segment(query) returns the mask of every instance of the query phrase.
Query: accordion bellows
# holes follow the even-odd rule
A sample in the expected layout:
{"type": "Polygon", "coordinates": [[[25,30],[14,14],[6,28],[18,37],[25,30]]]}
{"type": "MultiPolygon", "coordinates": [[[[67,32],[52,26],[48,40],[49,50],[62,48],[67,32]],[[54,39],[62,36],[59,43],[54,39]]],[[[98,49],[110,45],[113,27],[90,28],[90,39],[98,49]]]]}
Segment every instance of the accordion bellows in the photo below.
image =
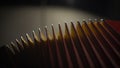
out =
{"type": "Polygon", "coordinates": [[[81,24],[78,22],[74,24],[71,21],[70,26],[70,28],[69,29],[67,23],[65,23],[65,32],[62,32],[62,28],[58,23],[59,33],[60,34],[56,35],[53,25],[51,26],[52,30],[52,35],[50,35],[47,29],[47,26],[45,29],[45,37],[44,35],[39,28],[39,32],[38,36],[33,30],[33,33],[32,34],[34,39],[31,39],[27,33],[26,36],[26,41],[21,35],[21,43],[20,41],[16,39],[15,43],[11,42],[11,45],[7,45],[4,48],[6,55],[3,55],[4,59],[5,58],[2,63],[3,63],[3,66],[7,68],[43,68],[120,68],[120,34],[115,31],[109,24],[104,21],[90,21],[86,23],[86,21],[82,21],[84,22],[81,24]]]}

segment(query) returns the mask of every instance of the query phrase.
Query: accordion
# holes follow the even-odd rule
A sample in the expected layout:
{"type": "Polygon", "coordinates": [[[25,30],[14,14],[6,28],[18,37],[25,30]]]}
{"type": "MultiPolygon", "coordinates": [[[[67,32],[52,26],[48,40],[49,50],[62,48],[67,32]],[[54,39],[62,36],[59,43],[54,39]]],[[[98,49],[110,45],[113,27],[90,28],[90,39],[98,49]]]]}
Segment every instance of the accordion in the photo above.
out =
{"type": "Polygon", "coordinates": [[[45,34],[43,34],[43,33],[40,29],[38,30],[39,34],[36,34],[34,30],[32,33],[33,37],[33,40],[27,33],[26,36],[26,40],[23,36],[19,37],[21,38],[20,40],[16,39],[15,42],[11,42],[11,44],[7,45],[4,46],[0,48],[0,68],[120,68],[120,35],[110,24],[105,21],[101,20],[102,21],[90,21],[92,20],[88,21],[89,22],[83,21],[81,25],[80,22],[74,23],[71,22],[70,25],[70,29],[67,24],[66,22],[65,25],[65,32],[62,31],[62,26],[59,24],[58,23],[59,32],[57,35],[55,31],[53,24],[52,26],[51,24],[52,34],[50,34],[47,27],[45,27],[45,34]]]}

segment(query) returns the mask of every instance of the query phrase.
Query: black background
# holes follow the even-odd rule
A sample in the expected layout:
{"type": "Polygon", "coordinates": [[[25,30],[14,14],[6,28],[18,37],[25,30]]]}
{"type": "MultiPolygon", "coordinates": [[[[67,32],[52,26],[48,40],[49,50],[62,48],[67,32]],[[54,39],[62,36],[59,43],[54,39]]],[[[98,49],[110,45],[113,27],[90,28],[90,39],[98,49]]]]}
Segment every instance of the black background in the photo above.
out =
{"type": "Polygon", "coordinates": [[[87,11],[94,13],[107,18],[110,19],[119,20],[120,18],[120,1],[118,0],[1,0],[0,3],[1,7],[8,6],[43,6],[41,5],[50,6],[61,6],[71,8],[81,9],[87,11]],[[71,2],[73,3],[68,3],[71,2]]]}

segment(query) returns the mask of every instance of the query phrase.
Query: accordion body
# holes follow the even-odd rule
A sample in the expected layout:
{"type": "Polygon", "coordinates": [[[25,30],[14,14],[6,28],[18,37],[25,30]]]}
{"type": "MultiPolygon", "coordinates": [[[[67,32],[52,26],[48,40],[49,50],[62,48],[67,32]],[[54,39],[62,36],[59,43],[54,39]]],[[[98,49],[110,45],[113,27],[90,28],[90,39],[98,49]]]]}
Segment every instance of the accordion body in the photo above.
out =
{"type": "Polygon", "coordinates": [[[47,28],[46,26],[45,29],[45,34],[43,34],[40,28],[37,35],[33,30],[32,34],[33,36],[33,40],[27,33],[26,36],[26,40],[21,36],[20,42],[18,39],[17,39],[9,45],[6,45],[0,48],[0,66],[4,68],[120,68],[120,34],[107,23],[104,21],[87,21],[89,22],[83,21],[83,23],[81,25],[79,22],[75,23],[70,22],[70,29],[67,24],[66,22],[65,25],[65,32],[62,31],[62,28],[60,24],[58,24],[59,31],[58,36],[56,33],[53,25],[51,25],[52,32],[51,36],[47,28]]]}

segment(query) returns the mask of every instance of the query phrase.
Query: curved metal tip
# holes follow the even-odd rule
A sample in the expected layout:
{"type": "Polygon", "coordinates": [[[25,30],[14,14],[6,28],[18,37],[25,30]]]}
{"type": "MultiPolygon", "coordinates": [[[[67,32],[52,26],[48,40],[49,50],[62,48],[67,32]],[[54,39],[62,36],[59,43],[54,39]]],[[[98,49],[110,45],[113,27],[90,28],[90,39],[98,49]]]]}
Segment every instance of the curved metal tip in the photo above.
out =
{"type": "Polygon", "coordinates": [[[35,33],[34,29],[32,32],[33,33],[35,33]]]}
{"type": "Polygon", "coordinates": [[[15,46],[15,45],[11,40],[10,44],[13,46],[15,46]]]}
{"type": "Polygon", "coordinates": [[[84,18],[82,21],[86,21],[84,18]]]}
{"type": "Polygon", "coordinates": [[[92,21],[92,19],[90,18],[87,20],[92,21]]]}
{"type": "Polygon", "coordinates": [[[50,25],[53,26],[53,24],[50,25]]]}
{"type": "Polygon", "coordinates": [[[41,28],[39,28],[38,29],[41,33],[41,28]]]}
{"type": "Polygon", "coordinates": [[[97,20],[98,19],[94,19],[95,23],[97,20]]]}
{"type": "Polygon", "coordinates": [[[45,26],[45,29],[47,29],[47,26],[45,26]]]}
{"type": "Polygon", "coordinates": [[[26,33],[27,39],[29,37],[28,33],[26,33]]]}
{"type": "Polygon", "coordinates": [[[10,49],[10,50],[14,55],[15,53],[15,52],[12,47],[13,46],[6,44],[8,45],[4,45],[9,49],[10,49]]]}
{"type": "Polygon", "coordinates": [[[104,20],[105,19],[101,19],[99,20],[103,22],[104,20]]]}

